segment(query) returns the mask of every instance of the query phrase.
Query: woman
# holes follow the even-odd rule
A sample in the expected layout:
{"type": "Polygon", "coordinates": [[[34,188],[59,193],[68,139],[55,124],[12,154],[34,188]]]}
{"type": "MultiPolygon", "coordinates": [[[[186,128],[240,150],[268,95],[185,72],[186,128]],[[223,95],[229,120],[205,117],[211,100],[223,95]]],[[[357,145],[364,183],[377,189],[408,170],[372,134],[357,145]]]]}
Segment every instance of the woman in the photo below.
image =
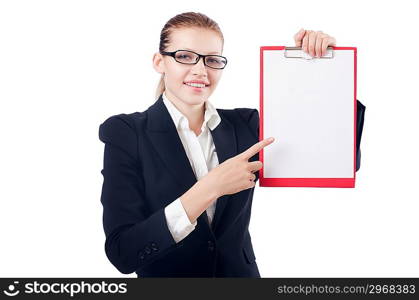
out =
{"type": "MultiPolygon", "coordinates": [[[[112,116],[101,125],[99,131],[100,139],[105,143],[104,166],[102,173],[104,177],[101,200],[104,209],[103,220],[106,236],[105,251],[112,264],[121,272],[127,274],[135,271],[139,277],[260,277],[248,229],[255,182],[262,164],[258,159],[258,151],[272,143],[271,139],[259,140],[259,115],[256,109],[239,108],[235,109],[215,109],[208,99],[215,89],[228,60],[223,56],[223,36],[217,24],[206,16],[198,13],[183,13],[169,20],[161,32],[159,52],[153,56],[153,65],[156,71],[162,74],[156,96],[158,100],[145,111],[112,116]]],[[[322,55],[328,46],[335,45],[335,39],[321,32],[302,30],[295,35],[295,43],[313,56],[322,55]]]]}

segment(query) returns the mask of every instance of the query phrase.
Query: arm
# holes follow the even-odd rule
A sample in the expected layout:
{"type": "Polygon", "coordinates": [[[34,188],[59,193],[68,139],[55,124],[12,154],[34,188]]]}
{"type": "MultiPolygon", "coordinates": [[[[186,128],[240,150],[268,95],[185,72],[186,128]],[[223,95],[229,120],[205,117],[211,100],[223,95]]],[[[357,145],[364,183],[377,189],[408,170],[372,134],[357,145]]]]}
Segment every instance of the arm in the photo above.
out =
{"type": "Polygon", "coordinates": [[[360,144],[362,135],[364,120],[364,116],[366,107],[358,100],[357,101],[357,115],[356,134],[357,134],[356,139],[356,170],[357,172],[360,168],[361,154],[360,148],[360,144]]]}
{"type": "Polygon", "coordinates": [[[138,156],[138,141],[136,133],[129,123],[124,115],[109,117],[99,128],[99,139],[105,143],[104,158],[104,166],[102,172],[104,178],[101,196],[101,202],[103,206],[103,224],[106,237],[105,248],[106,255],[113,265],[121,272],[125,274],[132,273],[140,267],[149,263],[169,251],[174,249],[175,242],[168,228],[165,217],[164,207],[151,214],[147,213],[145,206],[144,182],[140,172],[140,164],[138,156]]]}
{"type": "Polygon", "coordinates": [[[186,237],[190,233],[196,228],[197,222],[191,223],[185,209],[182,204],[180,197],[165,207],[165,214],[168,227],[174,239],[177,243],[186,237]]]}

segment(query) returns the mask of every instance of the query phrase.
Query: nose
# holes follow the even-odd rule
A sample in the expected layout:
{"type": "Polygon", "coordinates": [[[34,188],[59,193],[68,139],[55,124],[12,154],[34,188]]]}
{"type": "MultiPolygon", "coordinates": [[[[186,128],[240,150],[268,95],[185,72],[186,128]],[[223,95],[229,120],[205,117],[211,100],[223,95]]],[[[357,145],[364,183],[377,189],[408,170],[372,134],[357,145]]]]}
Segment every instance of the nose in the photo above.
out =
{"type": "Polygon", "coordinates": [[[192,72],[195,74],[202,74],[206,75],[207,72],[206,67],[204,63],[204,59],[205,58],[201,57],[200,58],[196,64],[192,66],[192,72]]]}

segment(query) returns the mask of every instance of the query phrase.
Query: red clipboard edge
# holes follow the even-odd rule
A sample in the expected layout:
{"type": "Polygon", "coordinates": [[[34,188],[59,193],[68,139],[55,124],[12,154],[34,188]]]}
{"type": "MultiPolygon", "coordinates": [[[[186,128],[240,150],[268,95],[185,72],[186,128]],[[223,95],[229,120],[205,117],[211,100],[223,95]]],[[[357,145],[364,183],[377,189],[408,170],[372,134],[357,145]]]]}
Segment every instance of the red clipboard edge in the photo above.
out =
{"type": "MultiPolygon", "coordinates": [[[[354,50],[354,157],[353,155],[354,167],[353,178],[266,178],[263,174],[263,166],[259,171],[259,186],[272,187],[328,187],[351,188],[355,188],[356,170],[356,135],[357,113],[357,47],[340,47],[332,46],[333,50],[354,50]]],[[[264,140],[263,115],[264,117],[263,104],[263,51],[268,50],[284,50],[287,46],[260,46],[260,106],[259,141],[264,140]]],[[[263,154],[264,148],[259,153],[260,162],[264,162],[263,154]]]]}

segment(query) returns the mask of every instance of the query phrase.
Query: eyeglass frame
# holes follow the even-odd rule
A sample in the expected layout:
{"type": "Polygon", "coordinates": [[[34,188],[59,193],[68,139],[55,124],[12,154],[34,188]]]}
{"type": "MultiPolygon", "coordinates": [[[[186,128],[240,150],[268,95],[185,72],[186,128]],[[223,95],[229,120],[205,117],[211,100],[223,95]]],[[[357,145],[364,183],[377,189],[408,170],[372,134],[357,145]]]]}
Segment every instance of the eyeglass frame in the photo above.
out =
{"type": "Polygon", "coordinates": [[[227,64],[227,58],[223,56],[219,55],[209,54],[211,55],[203,55],[190,50],[189,50],[182,49],[178,50],[170,52],[164,51],[160,51],[160,54],[169,56],[173,57],[175,61],[182,64],[193,65],[197,64],[202,57],[204,65],[208,67],[213,69],[220,70],[225,68],[227,64]],[[176,59],[175,54],[180,51],[184,51],[193,53],[199,56],[196,62],[194,63],[186,63],[180,62],[177,60],[176,59]],[[223,68],[215,68],[210,66],[206,64],[205,60],[206,59],[204,58],[209,56],[214,56],[223,58],[225,60],[225,64],[223,68]]]}

